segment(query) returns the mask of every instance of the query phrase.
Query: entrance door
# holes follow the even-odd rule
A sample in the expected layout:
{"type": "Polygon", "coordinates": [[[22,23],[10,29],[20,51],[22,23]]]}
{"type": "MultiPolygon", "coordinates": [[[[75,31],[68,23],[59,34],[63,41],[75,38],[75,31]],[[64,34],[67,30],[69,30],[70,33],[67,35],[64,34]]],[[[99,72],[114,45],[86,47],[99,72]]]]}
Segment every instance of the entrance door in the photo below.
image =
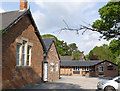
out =
{"type": "Polygon", "coordinates": [[[47,81],[47,63],[44,63],[44,81],[47,81]]]}

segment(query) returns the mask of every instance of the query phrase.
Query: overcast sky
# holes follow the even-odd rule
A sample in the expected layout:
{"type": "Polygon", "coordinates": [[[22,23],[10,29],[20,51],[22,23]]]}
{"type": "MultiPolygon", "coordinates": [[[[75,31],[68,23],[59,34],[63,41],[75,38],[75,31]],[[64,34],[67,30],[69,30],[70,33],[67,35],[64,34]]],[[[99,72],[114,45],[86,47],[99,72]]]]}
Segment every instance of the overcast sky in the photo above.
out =
{"type": "MultiPolygon", "coordinates": [[[[99,14],[98,12],[99,8],[103,7],[108,1],[105,2],[98,0],[100,2],[97,2],[97,0],[93,2],[93,0],[69,0],[63,0],[65,1],[58,0],[55,2],[56,0],[51,0],[51,2],[46,0],[32,0],[32,2],[29,0],[29,3],[32,14],[34,19],[41,34],[52,34],[56,36],[59,40],[63,40],[69,44],[72,43],[76,43],[80,51],[84,51],[86,55],[87,54],[88,54],[90,50],[91,50],[96,46],[100,46],[104,44],[108,44],[109,42],[104,40],[98,41],[100,34],[96,32],[88,31],[83,34],[85,35],[81,35],[83,31],[79,32],[79,35],[76,34],[76,32],[66,31],[62,31],[59,35],[59,30],[62,28],[66,27],[66,26],[63,21],[63,18],[71,28],[78,28],[80,24],[86,25],[86,23],[90,23],[91,24],[97,19],[99,19],[99,14]]],[[[0,4],[0,12],[5,12],[10,11],[19,10],[19,1],[15,2],[14,0],[7,2],[7,0],[4,2],[0,2],[1,6],[0,4]]]]}

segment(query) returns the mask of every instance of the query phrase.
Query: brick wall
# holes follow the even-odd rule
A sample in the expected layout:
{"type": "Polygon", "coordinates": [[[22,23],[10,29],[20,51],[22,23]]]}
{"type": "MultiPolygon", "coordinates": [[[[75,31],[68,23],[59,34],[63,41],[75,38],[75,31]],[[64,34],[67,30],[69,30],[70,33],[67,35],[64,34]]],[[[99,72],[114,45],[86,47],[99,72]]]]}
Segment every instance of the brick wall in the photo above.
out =
{"type": "Polygon", "coordinates": [[[3,89],[11,88],[15,88],[23,86],[32,83],[30,84],[36,83],[41,81],[42,77],[42,69],[43,53],[43,48],[40,42],[35,33],[34,28],[30,21],[28,16],[24,16],[17,24],[10,28],[7,34],[5,35],[3,35],[2,44],[2,77],[3,89]],[[33,43],[32,49],[31,60],[31,67],[16,67],[16,45],[17,47],[16,39],[22,39],[22,37],[27,38],[29,42],[33,43]]]}
{"type": "Polygon", "coordinates": [[[104,77],[114,77],[118,76],[118,66],[115,65],[109,62],[105,61],[104,63],[99,64],[95,66],[89,67],[89,72],[85,73],[86,72],[82,72],[82,67],[80,67],[80,74],[74,74],[73,71],[73,67],[61,67],[60,71],[60,75],[61,74],[67,75],[68,73],[68,75],[71,74],[74,76],[83,76],[84,73],[86,77],[87,76],[90,77],[88,76],[94,77],[98,77],[98,75],[99,73],[103,73],[104,75],[104,77]],[[98,69],[100,65],[103,65],[104,67],[104,72],[99,72],[99,70],[98,69]],[[115,68],[112,70],[107,70],[107,66],[108,66],[111,65],[115,68]]]}
{"type": "Polygon", "coordinates": [[[73,74],[73,68],[71,67],[61,67],[60,70],[60,74],[62,75],[66,75],[69,74],[67,75],[73,74]]]}
{"type": "MultiPolygon", "coordinates": [[[[59,73],[60,65],[60,61],[56,50],[54,42],[53,42],[50,49],[49,50],[47,57],[48,65],[48,71],[47,69],[48,73],[48,81],[53,81],[59,79],[59,73]],[[53,72],[50,71],[50,63],[53,62],[54,66],[53,67],[53,72]],[[56,71],[56,61],[58,64],[58,71],[56,71]]],[[[44,71],[44,70],[43,69],[43,71],[44,71]]]]}
{"type": "Polygon", "coordinates": [[[115,65],[106,61],[103,63],[99,64],[95,66],[96,76],[100,75],[99,74],[99,73],[103,73],[104,75],[104,77],[114,77],[118,76],[118,66],[115,65]],[[104,68],[104,72],[99,72],[99,67],[101,64],[104,68]],[[107,70],[107,66],[110,66],[111,65],[115,68],[112,70],[107,70]]]}
{"type": "Polygon", "coordinates": [[[73,73],[74,69],[74,67],[61,67],[60,72],[61,75],[66,75],[79,76],[83,76],[81,75],[85,74],[85,76],[89,76],[89,73],[83,73],[82,71],[82,67],[79,68],[80,74],[75,74],[73,73]]]}

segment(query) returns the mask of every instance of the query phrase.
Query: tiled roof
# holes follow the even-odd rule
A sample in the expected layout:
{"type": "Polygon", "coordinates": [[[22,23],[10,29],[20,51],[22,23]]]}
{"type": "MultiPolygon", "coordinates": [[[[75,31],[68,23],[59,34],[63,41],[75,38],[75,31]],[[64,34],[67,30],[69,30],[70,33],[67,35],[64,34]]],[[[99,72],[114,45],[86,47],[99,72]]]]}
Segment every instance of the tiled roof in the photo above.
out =
{"type": "Polygon", "coordinates": [[[2,18],[0,18],[0,21],[2,21],[2,27],[0,28],[0,30],[4,29],[9,26],[13,22],[19,17],[27,11],[23,11],[21,12],[19,10],[18,11],[11,11],[11,12],[0,13],[0,16],[2,16],[2,18]],[[1,20],[1,19],[3,19],[1,20]]]}
{"type": "Polygon", "coordinates": [[[61,61],[61,66],[93,66],[103,61],[61,61]]]}

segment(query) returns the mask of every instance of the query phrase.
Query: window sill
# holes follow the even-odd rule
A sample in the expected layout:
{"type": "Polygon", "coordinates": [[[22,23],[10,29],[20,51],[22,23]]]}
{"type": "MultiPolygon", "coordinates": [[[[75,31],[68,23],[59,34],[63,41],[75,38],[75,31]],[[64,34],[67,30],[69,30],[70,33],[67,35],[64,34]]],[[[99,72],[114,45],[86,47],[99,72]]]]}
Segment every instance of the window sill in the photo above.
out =
{"type": "Polygon", "coordinates": [[[15,68],[33,68],[30,66],[15,66],[15,68]]]}

